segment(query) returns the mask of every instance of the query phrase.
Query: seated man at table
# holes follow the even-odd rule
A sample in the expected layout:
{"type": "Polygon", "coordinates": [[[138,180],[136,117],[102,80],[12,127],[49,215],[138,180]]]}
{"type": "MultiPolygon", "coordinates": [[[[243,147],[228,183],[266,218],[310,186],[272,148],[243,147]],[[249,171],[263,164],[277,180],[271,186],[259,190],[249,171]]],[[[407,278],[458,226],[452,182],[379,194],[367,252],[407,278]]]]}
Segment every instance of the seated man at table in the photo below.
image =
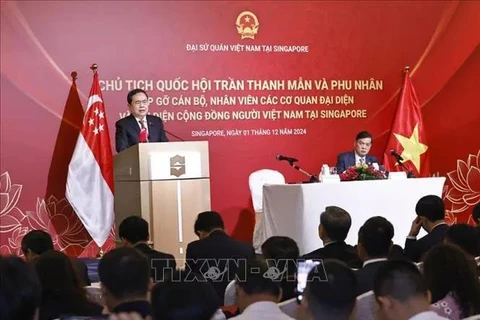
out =
{"type": "Polygon", "coordinates": [[[323,247],[300,257],[300,260],[313,260],[336,259],[347,263],[350,267],[355,268],[361,267],[361,262],[358,256],[356,249],[350,245],[346,244],[345,241],[351,226],[351,218],[348,212],[339,207],[333,206],[328,206],[320,216],[320,223],[318,229],[318,234],[324,245],[323,247]]]}
{"type": "Polygon", "coordinates": [[[369,164],[378,163],[378,159],[374,156],[368,154],[371,148],[373,139],[370,133],[363,131],[357,134],[354,145],[354,149],[355,150],[339,154],[337,158],[337,162],[336,167],[339,174],[343,172],[348,168],[355,165],[360,164],[369,164]]]}

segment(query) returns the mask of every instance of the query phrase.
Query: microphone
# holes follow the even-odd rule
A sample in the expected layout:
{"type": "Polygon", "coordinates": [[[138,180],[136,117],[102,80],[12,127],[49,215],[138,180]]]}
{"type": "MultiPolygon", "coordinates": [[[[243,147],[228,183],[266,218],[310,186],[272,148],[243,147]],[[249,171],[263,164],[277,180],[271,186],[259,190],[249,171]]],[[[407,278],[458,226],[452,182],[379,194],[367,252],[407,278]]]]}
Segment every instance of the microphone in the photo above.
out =
{"type": "Polygon", "coordinates": [[[398,162],[399,161],[403,161],[404,159],[394,150],[390,150],[390,154],[396,158],[398,162]]]}
{"type": "Polygon", "coordinates": [[[164,129],[165,133],[167,133],[172,136],[176,138],[181,141],[185,141],[185,140],[176,135],[172,133],[167,130],[164,129]]]}
{"type": "Polygon", "coordinates": [[[288,157],[286,157],[282,155],[277,155],[276,158],[277,160],[282,161],[287,161],[291,163],[299,161],[297,160],[299,159],[288,157]]]}

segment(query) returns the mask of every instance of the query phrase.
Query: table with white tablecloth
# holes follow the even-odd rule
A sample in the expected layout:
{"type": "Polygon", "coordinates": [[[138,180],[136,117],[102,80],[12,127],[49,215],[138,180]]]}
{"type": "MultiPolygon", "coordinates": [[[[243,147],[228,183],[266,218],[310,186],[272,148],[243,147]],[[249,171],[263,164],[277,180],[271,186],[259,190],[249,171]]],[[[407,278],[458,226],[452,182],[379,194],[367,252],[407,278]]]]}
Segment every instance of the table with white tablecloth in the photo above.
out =
{"type": "MultiPolygon", "coordinates": [[[[265,185],[263,189],[263,210],[264,218],[262,234],[262,242],[272,236],[288,236],[296,241],[302,255],[323,246],[318,234],[319,217],[326,207],[334,205],[342,208],[349,212],[352,218],[352,224],[346,242],[352,245],[357,243],[359,229],[368,218],[375,216],[383,216],[393,224],[395,230],[394,243],[403,247],[412,223],[416,216],[415,209],[416,204],[420,198],[426,195],[434,195],[441,196],[445,181],[444,177],[391,180],[355,181],[332,183],[265,185]]],[[[420,236],[426,233],[422,230],[420,236]]]]}

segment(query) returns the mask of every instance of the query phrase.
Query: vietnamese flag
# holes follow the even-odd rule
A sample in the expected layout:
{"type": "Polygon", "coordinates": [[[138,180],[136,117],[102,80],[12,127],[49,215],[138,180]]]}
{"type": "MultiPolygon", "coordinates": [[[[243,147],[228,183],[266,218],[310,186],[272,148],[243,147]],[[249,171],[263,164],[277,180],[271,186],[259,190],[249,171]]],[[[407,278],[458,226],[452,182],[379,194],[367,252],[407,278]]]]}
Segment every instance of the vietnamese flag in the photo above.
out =
{"type": "Polygon", "coordinates": [[[408,170],[412,171],[415,177],[427,177],[430,173],[429,163],[425,130],[422,119],[420,106],[413,86],[407,70],[405,76],[402,93],[389,137],[384,154],[384,166],[387,171],[400,171],[404,170],[397,162],[396,158],[390,154],[391,150],[397,152],[403,159],[403,163],[408,170]]]}

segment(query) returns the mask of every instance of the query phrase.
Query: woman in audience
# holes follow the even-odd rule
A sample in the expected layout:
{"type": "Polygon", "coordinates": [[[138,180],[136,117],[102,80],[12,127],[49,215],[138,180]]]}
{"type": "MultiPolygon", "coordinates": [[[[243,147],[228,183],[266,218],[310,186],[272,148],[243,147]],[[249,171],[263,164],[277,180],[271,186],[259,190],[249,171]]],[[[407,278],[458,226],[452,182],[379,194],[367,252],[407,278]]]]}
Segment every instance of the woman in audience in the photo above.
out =
{"type": "Polygon", "coordinates": [[[272,236],[265,241],[261,246],[262,254],[267,263],[270,268],[273,267],[277,268],[282,275],[281,287],[282,289],[282,297],[280,302],[296,297],[295,291],[296,281],[295,276],[297,271],[297,267],[296,263],[299,257],[299,249],[295,241],[289,237],[281,236],[272,236]]]}
{"type": "Polygon", "coordinates": [[[47,251],[39,256],[35,262],[35,269],[38,275],[41,285],[42,292],[41,299],[39,320],[48,320],[70,315],[81,316],[100,316],[103,308],[87,299],[86,290],[81,286],[80,281],[70,260],[65,254],[57,251],[47,251]]]}
{"type": "Polygon", "coordinates": [[[423,266],[424,276],[428,287],[431,293],[431,297],[432,309],[440,315],[454,320],[463,318],[480,313],[480,282],[476,273],[476,267],[473,261],[467,258],[466,254],[458,247],[452,244],[440,244],[429,250],[425,256],[423,266]]]}
{"type": "Polygon", "coordinates": [[[153,288],[151,293],[152,315],[152,320],[216,320],[225,319],[224,314],[219,310],[221,303],[217,293],[211,285],[202,275],[198,274],[189,273],[182,271],[174,271],[172,277],[162,282],[158,282],[153,288]]]}

